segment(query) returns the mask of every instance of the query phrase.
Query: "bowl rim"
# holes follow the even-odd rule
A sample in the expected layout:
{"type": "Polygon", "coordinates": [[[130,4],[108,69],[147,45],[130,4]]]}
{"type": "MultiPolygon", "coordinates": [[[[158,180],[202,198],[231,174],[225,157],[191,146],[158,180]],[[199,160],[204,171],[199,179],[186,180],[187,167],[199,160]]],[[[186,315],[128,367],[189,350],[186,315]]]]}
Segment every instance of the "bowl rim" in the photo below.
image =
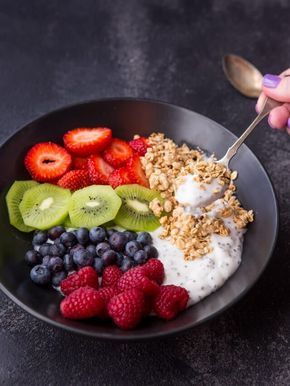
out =
{"type": "MultiPolygon", "coordinates": [[[[265,258],[264,263],[259,273],[256,277],[241,293],[220,309],[203,319],[197,322],[193,325],[187,324],[181,327],[174,328],[169,331],[149,333],[145,333],[142,335],[135,335],[134,330],[130,331],[131,335],[120,335],[103,332],[98,332],[82,330],[76,327],[65,325],[55,320],[49,318],[39,313],[23,303],[16,297],[0,282],[0,290],[10,299],[24,310],[34,317],[51,325],[58,328],[81,335],[96,338],[102,340],[107,340],[125,342],[140,341],[169,337],[186,332],[186,331],[215,318],[235,304],[255,285],[262,275],[268,265],[276,246],[279,230],[279,206],[275,189],[272,180],[264,166],[257,155],[244,143],[244,145],[254,158],[256,158],[261,169],[269,183],[274,199],[275,216],[273,219],[275,229],[272,246],[265,258]]],[[[108,97],[106,98],[90,99],[61,106],[61,107],[51,110],[44,114],[40,115],[17,128],[16,131],[5,140],[0,143],[0,149],[11,141],[22,130],[28,126],[36,123],[55,113],[59,113],[65,110],[79,106],[96,103],[105,102],[136,102],[156,104],[178,109],[193,113],[200,117],[204,120],[219,126],[229,134],[234,140],[238,138],[236,135],[219,123],[208,117],[182,106],[156,99],[148,98],[122,97],[108,97]]]]}

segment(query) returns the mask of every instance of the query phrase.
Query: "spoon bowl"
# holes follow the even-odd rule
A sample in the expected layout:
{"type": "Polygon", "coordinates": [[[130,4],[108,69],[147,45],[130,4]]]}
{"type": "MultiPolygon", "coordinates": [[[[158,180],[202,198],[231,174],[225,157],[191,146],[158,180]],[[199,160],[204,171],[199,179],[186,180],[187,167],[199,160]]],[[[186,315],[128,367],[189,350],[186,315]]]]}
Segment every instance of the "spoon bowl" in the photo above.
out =
{"type": "Polygon", "coordinates": [[[229,54],[224,56],[222,62],[223,68],[225,75],[234,88],[244,95],[251,98],[256,98],[260,95],[262,88],[262,81],[263,77],[259,70],[249,62],[241,57],[233,54],[229,54]]]}

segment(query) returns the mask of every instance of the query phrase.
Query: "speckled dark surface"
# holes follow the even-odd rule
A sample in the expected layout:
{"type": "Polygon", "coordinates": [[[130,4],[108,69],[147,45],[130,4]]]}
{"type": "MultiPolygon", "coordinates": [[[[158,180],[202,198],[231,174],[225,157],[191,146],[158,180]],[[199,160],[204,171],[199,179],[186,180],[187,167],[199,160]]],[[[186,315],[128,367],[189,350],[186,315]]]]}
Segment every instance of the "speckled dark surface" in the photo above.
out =
{"type": "MultiPolygon", "coordinates": [[[[154,98],[185,106],[210,117],[239,134],[254,116],[254,102],[238,95],[225,81],[220,64],[222,54],[233,52],[246,56],[264,72],[276,73],[289,66],[290,56],[289,13],[290,5],[287,0],[218,1],[174,0],[113,1],[73,0],[69,1],[43,0],[18,1],[0,0],[0,137],[1,143],[26,122],[54,108],[81,100],[113,96],[133,96],[154,98]]],[[[248,144],[261,160],[270,174],[277,191],[281,213],[281,227],[278,243],[270,265],[254,288],[236,305],[213,321],[177,337],[165,340],[131,344],[111,344],[71,334],[51,327],[27,314],[0,293],[0,383],[4,385],[181,385],[288,385],[290,381],[290,262],[289,258],[290,242],[289,198],[290,138],[269,128],[264,124],[248,139],[248,144]]]]}

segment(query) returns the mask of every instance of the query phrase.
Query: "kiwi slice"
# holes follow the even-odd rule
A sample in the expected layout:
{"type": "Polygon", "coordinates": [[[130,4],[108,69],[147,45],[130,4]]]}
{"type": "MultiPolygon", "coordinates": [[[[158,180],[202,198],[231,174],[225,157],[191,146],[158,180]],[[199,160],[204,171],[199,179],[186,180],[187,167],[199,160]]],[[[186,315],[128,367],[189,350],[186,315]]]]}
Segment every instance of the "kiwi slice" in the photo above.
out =
{"type": "Polygon", "coordinates": [[[136,184],[124,185],[120,186],[115,189],[116,193],[122,198],[122,205],[114,221],[118,225],[123,227],[126,229],[136,231],[152,231],[160,227],[160,223],[149,207],[149,204],[153,199],[158,198],[161,202],[163,201],[159,193],[136,184]]]}
{"type": "Polygon", "coordinates": [[[48,229],[54,226],[62,224],[68,215],[68,206],[71,195],[70,191],[48,183],[44,183],[35,187],[33,187],[25,192],[19,207],[25,224],[40,230],[48,229]]]}
{"type": "Polygon", "coordinates": [[[107,185],[91,185],[91,186],[84,188],[73,193],[71,199],[69,207],[69,214],[72,224],[76,227],[85,227],[90,228],[101,225],[114,219],[120,207],[122,202],[111,186],[107,185]]]}
{"type": "Polygon", "coordinates": [[[63,226],[66,228],[74,228],[74,226],[71,221],[69,216],[68,215],[63,224],[63,226]]]}
{"type": "Polygon", "coordinates": [[[10,188],[6,196],[6,201],[7,205],[10,224],[19,230],[23,232],[31,232],[34,228],[28,226],[24,224],[19,208],[19,204],[21,203],[24,193],[29,189],[39,184],[35,181],[31,180],[25,181],[15,181],[10,188]]]}

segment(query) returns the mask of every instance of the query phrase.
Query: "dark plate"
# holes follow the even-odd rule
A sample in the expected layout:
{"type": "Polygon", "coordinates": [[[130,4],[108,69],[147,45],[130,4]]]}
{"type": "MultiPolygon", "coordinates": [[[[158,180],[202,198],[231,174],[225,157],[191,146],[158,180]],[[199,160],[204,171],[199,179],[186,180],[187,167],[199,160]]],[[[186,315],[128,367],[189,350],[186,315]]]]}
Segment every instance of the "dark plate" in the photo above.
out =
{"type": "MultiPolygon", "coordinates": [[[[134,331],[122,331],[110,324],[97,321],[83,322],[70,321],[62,318],[58,311],[60,296],[56,291],[39,288],[29,280],[29,271],[23,261],[24,252],[29,246],[31,235],[24,235],[9,225],[3,192],[0,202],[0,288],[14,301],[31,314],[53,325],[72,331],[96,337],[123,340],[130,340],[158,337],[176,333],[208,320],[227,308],[244,295],[260,276],[269,260],[275,244],[278,227],[278,213],[276,200],[272,185],[264,169],[253,153],[244,144],[230,166],[239,171],[238,185],[238,196],[245,208],[252,208],[255,213],[255,222],[251,224],[245,238],[242,263],[239,269],[226,283],[223,287],[170,322],[163,322],[151,317],[134,331]]],[[[236,137],[230,132],[210,119],[183,108],[159,102],[142,100],[124,99],[110,99],[84,103],[60,109],[44,116],[28,124],[11,137],[0,149],[0,165],[2,165],[0,176],[0,185],[1,191],[16,179],[25,179],[29,178],[23,166],[23,158],[29,147],[38,142],[51,140],[60,142],[64,132],[75,127],[108,126],[114,130],[114,136],[130,139],[135,132],[147,136],[153,131],[161,131],[179,143],[185,141],[193,146],[198,146],[220,157],[234,141],[236,137]]]]}

